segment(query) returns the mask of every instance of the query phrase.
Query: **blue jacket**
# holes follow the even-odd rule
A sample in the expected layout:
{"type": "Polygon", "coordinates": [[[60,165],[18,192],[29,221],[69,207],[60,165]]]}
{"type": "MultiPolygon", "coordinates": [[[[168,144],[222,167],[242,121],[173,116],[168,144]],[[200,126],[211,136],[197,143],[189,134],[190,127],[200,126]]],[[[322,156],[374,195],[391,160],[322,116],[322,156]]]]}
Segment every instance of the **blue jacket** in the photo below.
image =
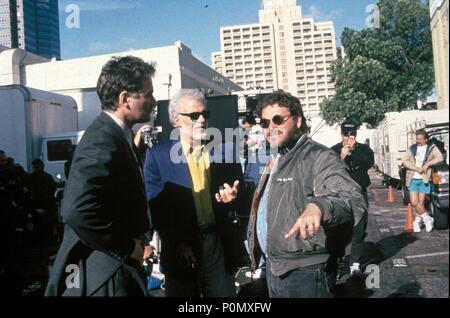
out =
{"type": "MultiPolygon", "coordinates": [[[[181,280],[185,277],[192,277],[193,269],[177,262],[175,252],[180,243],[186,243],[191,246],[197,259],[201,259],[201,232],[197,222],[194,200],[192,194],[192,184],[187,163],[179,141],[170,141],[159,145],[148,150],[144,167],[144,172],[147,196],[149,203],[154,229],[159,233],[162,242],[161,263],[166,274],[181,280]]],[[[238,179],[243,186],[243,178],[241,166],[239,160],[227,163],[215,162],[211,159],[210,172],[210,181],[211,199],[215,215],[217,231],[220,235],[224,250],[226,270],[231,273],[236,269],[243,255],[244,248],[243,243],[243,238],[245,231],[232,222],[231,215],[239,214],[242,207],[242,195],[238,195],[237,200],[230,204],[218,204],[213,196],[225,182],[231,185],[238,179]]],[[[218,147],[222,152],[222,154],[211,151],[210,156],[219,156],[219,161],[223,161],[226,156],[232,155],[236,151],[233,145],[223,144],[218,147]]]]}

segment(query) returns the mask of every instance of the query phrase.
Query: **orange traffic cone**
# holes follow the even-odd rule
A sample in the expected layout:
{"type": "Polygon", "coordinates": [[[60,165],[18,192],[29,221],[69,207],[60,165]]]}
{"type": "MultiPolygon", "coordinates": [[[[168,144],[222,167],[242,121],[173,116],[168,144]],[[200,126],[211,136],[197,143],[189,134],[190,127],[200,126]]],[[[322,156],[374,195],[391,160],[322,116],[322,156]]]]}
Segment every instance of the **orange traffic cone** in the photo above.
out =
{"type": "Polygon", "coordinates": [[[392,186],[389,186],[388,191],[388,197],[386,201],[386,203],[394,203],[395,201],[394,195],[393,188],[392,186]]]}
{"type": "Polygon", "coordinates": [[[406,217],[404,228],[404,232],[408,233],[412,233],[413,231],[413,227],[414,215],[413,210],[411,204],[408,204],[407,212],[406,217]]]}

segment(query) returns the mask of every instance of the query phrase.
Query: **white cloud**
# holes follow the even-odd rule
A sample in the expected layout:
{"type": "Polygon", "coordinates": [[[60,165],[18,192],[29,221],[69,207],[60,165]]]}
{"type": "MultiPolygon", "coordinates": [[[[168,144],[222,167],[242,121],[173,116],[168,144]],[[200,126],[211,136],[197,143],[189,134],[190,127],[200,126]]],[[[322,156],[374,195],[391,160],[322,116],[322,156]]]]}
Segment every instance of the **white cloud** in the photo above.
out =
{"type": "Polygon", "coordinates": [[[344,10],[338,9],[332,10],[328,12],[324,12],[321,8],[314,5],[311,5],[307,14],[306,15],[307,17],[311,17],[316,21],[328,21],[333,20],[342,15],[343,11],[344,10]]]}
{"type": "Polygon", "coordinates": [[[109,49],[110,49],[110,45],[106,43],[102,42],[94,42],[89,45],[89,51],[94,52],[100,52],[105,51],[109,49]]]}
{"type": "Polygon", "coordinates": [[[119,46],[130,46],[138,43],[139,42],[135,39],[133,38],[121,38],[119,41],[119,46]]]}
{"type": "Polygon", "coordinates": [[[86,11],[101,11],[124,10],[130,10],[140,8],[143,6],[139,1],[133,0],[61,0],[60,3],[59,9],[64,12],[66,7],[71,4],[77,5],[80,8],[81,12],[86,11]]]}

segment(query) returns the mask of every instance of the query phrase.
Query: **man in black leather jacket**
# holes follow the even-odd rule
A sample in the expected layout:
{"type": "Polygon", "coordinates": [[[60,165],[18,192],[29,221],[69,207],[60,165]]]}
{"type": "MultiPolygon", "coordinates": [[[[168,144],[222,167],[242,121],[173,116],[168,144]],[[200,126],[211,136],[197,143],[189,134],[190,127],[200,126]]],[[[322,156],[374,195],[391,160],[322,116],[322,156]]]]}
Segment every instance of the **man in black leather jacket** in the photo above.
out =
{"type": "Polygon", "coordinates": [[[332,297],[326,277],[325,267],[329,257],[335,247],[336,238],[346,234],[354,225],[360,221],[367,208],[360,186],[349,176],[345,165],[333,151],[311,140],[307,135],[308,129],[299,99],[281,91],[269,95],[257,106],[266,141],[271,145],[272,157],[254,195],[248,233],[249,246],[254,270],[260,255],[265,255],[267,263],[267,280],[270,297],[278,298],[282,297],[307,298],[332,297]]]}
{"type": "Polygon", "coordinates": [[[356,124],[351,121],[346,121],[341,126],[341,135],[342,141],[331,148],[333,150],[339,155],[346,164],[352,178],[360,185],[367,203],[368,203],[367,192],[367,187],[371,184],[369,175],[368,174],[368,170],[374,165],[374,154],[371,148],[367,145],[356,142],[357,128],[356,124]]]}
{"type": "MultiPolygon", "coordinates": [[[[371,184],[368,170],[374,165],[374,154],[371,148],[367,145],[356,142],[357,126],[354,122],[348,120],[341,124],[341,134],[342,142],[335,145],[332,148],[341,158],[345,163],[352,178],[361,186],[362,192],[368,206],[368,200],[367,187],[371,184]]],[[[368,220],[368,214],[365,214],[360,223],[355,226],[353,233],[351,254],[350,257],[350,272],[353,276],[357,275],[361,275],[360,262],[361,252],[362,254],[361,247],[363,246],[368,220]]]]}

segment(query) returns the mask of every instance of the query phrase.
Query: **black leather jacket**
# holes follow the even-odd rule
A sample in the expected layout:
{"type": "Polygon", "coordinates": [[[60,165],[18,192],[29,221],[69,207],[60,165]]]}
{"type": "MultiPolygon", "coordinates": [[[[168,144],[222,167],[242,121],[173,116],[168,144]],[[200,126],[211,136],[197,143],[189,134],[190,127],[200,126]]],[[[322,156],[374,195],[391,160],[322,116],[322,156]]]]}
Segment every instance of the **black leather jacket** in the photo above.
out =
{"type": "MultiPolygon", "coordinates": [[[[348,168],[350,175],[362,188],[364,192],[370,184],[370,178],[368,174],[368,170],[374,165],[374,154],[372,150],[368,145],[364,144],[356,143],[356,146],[349,156],[346,157],[344,161],[348,168]]],[[[331,148],[333,150],[340,156],[343,147],[343,143],[339,143],[331,148]]]]}
{"type": "MultiPolygon", "coordinates": [[[[267,222],[268,226],[267,241],[267,256],[270,260],[272,273],[278,277],[296,268],[310,266],[327,262],[329,255],[329,244],[328,240],[332,240],[330,233],[339,234],[338,228],[342,226],[350,227],[358,223],[367,212],[367,206],[362,194],[360,186],[351,178],[342,160],[331,150],[313,141],[306,136],[302,136],[296,146],[287,153],[279,158],[277,169],[273,173],[267,203],[267,222]],[[322,222],[319,232],[312,238],[306,241],[299,240],[294,237],[286,240],[284,236],[295,223],[306,207],[310,203],[316,204],[322,212],[322,222]]],[[[256,228],[257,210],[253,208],[250,218],[248,233],[248,239],[253,269],[255,269],[261,253],[256,235],[256,228]]],[[[255,196],[263,189],[264,175],[256,191],[255,196]]]]}

